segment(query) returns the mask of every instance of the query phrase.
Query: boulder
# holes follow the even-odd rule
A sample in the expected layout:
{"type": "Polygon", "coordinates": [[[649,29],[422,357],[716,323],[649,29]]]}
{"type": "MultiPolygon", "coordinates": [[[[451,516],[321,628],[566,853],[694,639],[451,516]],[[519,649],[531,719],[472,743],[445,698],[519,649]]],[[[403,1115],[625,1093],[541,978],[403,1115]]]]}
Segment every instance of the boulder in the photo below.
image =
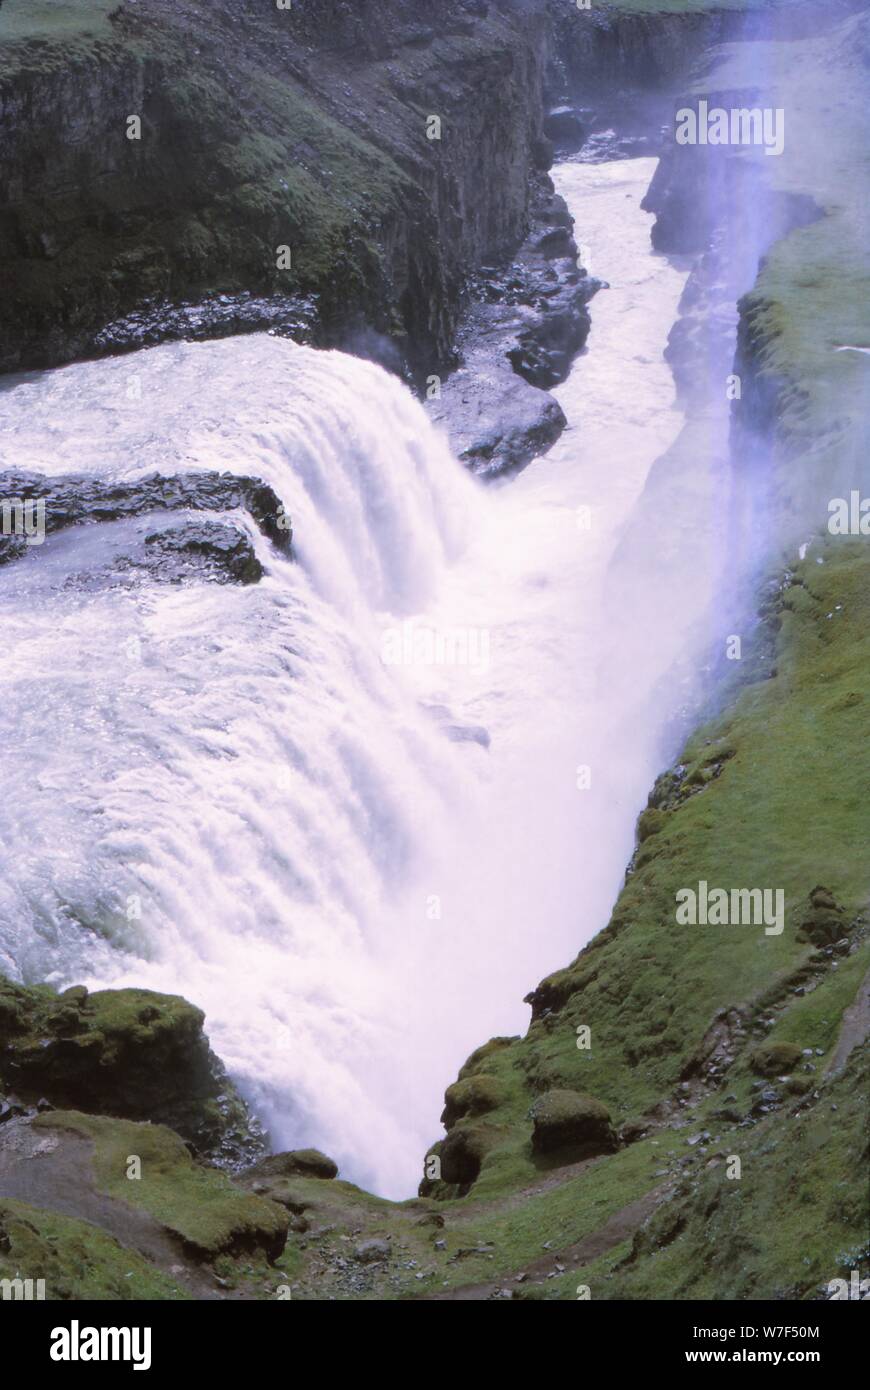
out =
{"type": "Polygon", "coordinates": [[[338,1166],[332,1159],[315,1149],[301,1149],[267,1156],[244,1173],[244,1179],[270,1179],[295,1176],[330,1180],[336,1178],[338,1173],[338,1166]]]}
{"type": "Polygon", "coordinates": [[[481,1073],[453,1083],[445,1092],[445,1107],[441,1117],[441,1122],[449,1132],[460,1119],[481,1115],[498,1108],[505,1096],[505,1088],[500,1079],[491,1075],[481,1073]]]}
{"type": "Polygon", "coordinates": [[[492,1131],[483,1126],[463,1123],[451,1131],[441,1145],[440,1152],[442,1182],[467,1190],[476,1180],[479,1175],[485,1156],[496,1141],[492,1131]]]}
{"type": "Polygon", "coordinates": [[[613,1152],[619,1147],[608,1107],[596,1099],[569,1090],[552,1090],[545,1093],[535,1101],[530,1111],[533,1124],[532,1147],[534,1152],[541,1155],[557,1153],[575,1160],[613,1152]]]}
{"type": "Polygon", "coordinates": [[[389,1240],[385,1238],[371,1238],[358,1243],[354,1249],[354,1258],[361,1263],[371,1263],[380,1262],[390,1258],[391,1246],[389,1240]]]}
{"type": "Polygon", "coordinates": [[[830,890],[822,886],[818,886],[809,894],[809,907],[804,916],[797,933],[797,940],[811,943],[818,948],[830,946],[840,941],[851,928],[842,907],[837,902],[830,890]]]}
{"type": "Polygon", "coordinates": [[[800,1047],[795,1044],[784,1042],[767,1041],[755,1049],[750,1058],[751,1069],[758,1075],[768,1077],[784,1075],[792,1071],[801,1059],[802,1055],[800,1047]]]}

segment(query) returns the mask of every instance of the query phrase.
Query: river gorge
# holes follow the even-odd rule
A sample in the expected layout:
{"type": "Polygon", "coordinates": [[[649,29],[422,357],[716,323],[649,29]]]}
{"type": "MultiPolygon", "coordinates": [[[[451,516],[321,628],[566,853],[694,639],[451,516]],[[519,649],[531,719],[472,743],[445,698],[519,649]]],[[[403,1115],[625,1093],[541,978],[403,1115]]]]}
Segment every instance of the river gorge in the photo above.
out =
{"type": "MultiPolygon", "coordinates": [[[[867,561],[862,540],[826,529],[828,498],[867,494],[864,159],[851,132],[868,47],[866,6],[836,4],[819,36],[807,6],[613,3],[587,19],[556,3],[437,4],[426,20],[402,0],[298,9],[296,27],[224,4],[210,33],[196,10],[56,0],[30,22],[12,0],[0,97],[13,143],[0,158],[7,205],[0,268],[11,288],[0,340],[0,501],[42,498],[45,533],[0,536],[3,788],[0,827],[0,1262],[42,1210],[97,1229],[135,1255],[138,1297],[337,1298],[573,1298],[578,1278],[598,1298],[816,1298],[826,1278],[860,1267],[859,1130],[868,966],[866,820],[851,755],[866,713],[867,561]],[[695,106],[784,113],[775,148],[674,138],[679,111],[695,106]],[[674,906],[710,882],[777,896],[776,926],[687,924],[674,906]],[[820,1237],[796,1219],[761,1237],[780,1189],[800,1172],[820,1237]],[[111,1165],[141,1150],[164,1186],[134,1198],[111,1165]],[[71,134],[36,161],[35,91],[71,134]],[[132,103],[144,116],[142,152],[115,147],[112,127],[132,103]],[[721,1176],[733,1153],[755,1174],[743,1209],[721,1176]],[[57,10],[76,29],[67,69],[52,59],[57,10]],[[289,282],[264,267],[286,235],[293,248],[289,282]],[[89,1203],[73,1198],[50,1164],[75,1164],[89,1203]],[[195,42],[202,84],[188,92],[184,56],[195,42]],[[217,61],[237,41],[232,81],[217,61]],[[840,1106],[827,1159],[819,1138],[840,1106]]],[[[51,1255],[48,1277],[76,1299],[87,1278],[51,1255]]]]}

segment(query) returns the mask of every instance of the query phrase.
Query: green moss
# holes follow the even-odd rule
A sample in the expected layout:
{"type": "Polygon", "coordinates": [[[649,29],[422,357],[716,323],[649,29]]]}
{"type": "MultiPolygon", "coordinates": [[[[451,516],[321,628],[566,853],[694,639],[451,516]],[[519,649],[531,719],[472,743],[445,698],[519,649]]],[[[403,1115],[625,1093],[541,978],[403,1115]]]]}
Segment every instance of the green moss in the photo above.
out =
{"type": "Polygon", "coordinates": [[[448,1129],[459,1119],[481,1115],[497,1108],[504,1098],[504,1087],[499,1078],[485,1073],[478,1073],[460,1080],[448,1087],[445,1093],[445,1109],[441,1120],[448,1129]]]}
{"type": "Polygon", "coordinates": [[[592,1297],[641,1299],[672,1298],[823,1298],[829,1281],[867,1264],[868,1209],[866,1175],[866,1098],[870,1074],[867,1046],[854,1054],[848,1070],[826,1090],[822,1101],[783,1123],[771,1120],[734,1140],[732,1151],[741,1158],[742,1174],[738,1180],[726,1178],[724,1164],[705,1171],[698,1184],[678,1193],[670,1216],[672,1237],[665,1246],[656,1245],[654,1232],[640,1234],[626,1260],[612,1260],[608,1279],[604,1264],[575,1271],[578,1279],[594,1285],[592,1297]]]}
{"type": "Polygon", "coordinates": [[[182,1140],[168,1128],[69,1112],[49,1112],[32,1121],[37,1128],[66,1130],[94,1141],[94,1174],[100,1190],[148,1213],[167,1231],[178,1238],[196,1258],[211,1261],[223,1254],[235,1256],[250,1250],[276,1257],[283,1248],[287,1227],[286,1213],[274,1204],[240,1191],[222,1172],[195,1164],[182,1140]],[[131,1156],[139,1159],[140,1178],[129,1178],[131,1156]]]}
{"type": "Polygon", "coordinates": [[[5,0],[0,15],[0,42],[18,42],[24,40],[61,40],[66,42],[84,39],[105,38],[111,34],[110,18],[122,8],[122,0],[5,0]]]}
{"type": "Polygon", "coordinates": [[[17,985],[0,975],[0,1081],[32,1102],[44,1097],[56,1105],[169,1123],[204,1151],[228,1142],[244,1147],[249,1141],[246,1108],[209,1048],[203,1030],[204,1014],[182,998],[138,989],[89,991],[77,986],[58,994],[50,988],[17,985]]]}
{"type": "Polygon", "coordinates": [[[796,1044],[771,1040],[756,1048],[749,1061],[754,1072],[760,1076],[771,1077],[789,1073],[794,1070],[801,1058],[801,1049],[796,1044]]]}
{"type": "Polygon", "coordinates": [[[189,1295],[176,1281],[156,1269],[137,1253],[123,1247],[113,1238],[89,1223],[32,1207],[20,1201],[4,1199],[0,1201],[0,1279],[20,1279],[45,1280],[45,1300],[69,1300],[76,1301],[185,1300],[189,1295]]]}

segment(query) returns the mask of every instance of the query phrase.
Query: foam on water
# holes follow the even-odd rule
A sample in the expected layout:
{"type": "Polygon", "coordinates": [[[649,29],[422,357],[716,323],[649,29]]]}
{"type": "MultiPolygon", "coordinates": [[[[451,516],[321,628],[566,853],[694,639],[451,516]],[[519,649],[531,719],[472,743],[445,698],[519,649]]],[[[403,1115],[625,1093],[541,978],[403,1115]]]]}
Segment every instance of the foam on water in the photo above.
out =
{"type": "Polygon", "coordinates": [[[681,425],[662,352],[685,276],[649,250],[649,218],[638,209],[653,161],[608,166],[565,166],[559,174],[596,272],[612,283],[594,302],[590,348],[558,393],[571,423],[559,444],[508,487],[485,491],[464,473],[406,388],[373,365],[264,336],[160,347],[123,358],[74,366],[13,383],[0,394],[3,466],[117,478],[203,468],[260,476],[271,483],[294,520],[295,561],[283,560],[252,530],[267,576],[258,586],[108,587],[87,580],[153,517],[60,534],[0,575],[3,634],[0,967],[28,979],[139,984],[184,994],[206,1010],[211,1041],[282,1147],[316,1144],[339,1159],[345,1175],[397,1197],[414,1190],[427,1142],[436,1137],[440,1094],[470,1050],[495,1032],[520,1031],[528,1015],[521,996],[607,921],[670,710],[651,694],[679,642],[684,613],[627,689],[614,684],[611,654],[632,632],[614,632],[603,598],[611,557],[656,459],[681,425]],[[466,638],[443,656],[384,662],[386,637],[407,625],[466,638]],[[593,793],[578,790],[578,765],[592,767],[593,793]],[[624,721],[648,692],[648,719],[624,721]],[[492,745],[464,736],[485,727],[492,745]]]}

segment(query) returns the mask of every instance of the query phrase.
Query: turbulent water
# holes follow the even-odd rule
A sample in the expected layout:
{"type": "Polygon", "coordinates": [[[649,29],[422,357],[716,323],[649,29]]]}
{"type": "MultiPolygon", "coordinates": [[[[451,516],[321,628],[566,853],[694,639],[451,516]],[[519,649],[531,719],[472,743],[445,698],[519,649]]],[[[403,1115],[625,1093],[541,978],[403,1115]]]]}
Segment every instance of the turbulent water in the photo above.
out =
{"type": "Polygon", "coordinates": [[[653,642],[630,605],[615,618],[606,596],[615,546],[625,538],[652,466],[682,425],[662,353],[685,275],[649,249],[649,218],[638,209],[654,162],[562,166],[559,185],[576,215],[586,264],[612,286],[595,298],[589,347],[558,394],[571,425],[554,449],[507,487],[485,490],[464,473],[407,390],[372,364],[262,336],[162,348],[22,379],[0,395],[3,465],[53,473],[93,471],[108,479],[201,468],[265,477],[293,515],[295,561],[281,559],[244,518],[268,575],[254,587],[106,583],[105,566],[153,517],[62,533],[0,573],[3,633],[0,968],[28,979],[142,985],[181,993],[206,1009],[211,1041],[281,1147],[314,1144],[337,1157],[345,1175],[395,1197],[414,1190],[427,1143],[436,1137],[440,1094],[470,1050],[493,1033],[520,1031],[528,1015],[521,996],[547,971],[565,963],[606,919],[631,849],[634,824],[678,699],[660,681],[684,643],[688,613],[676,602],[653,642]]]}

